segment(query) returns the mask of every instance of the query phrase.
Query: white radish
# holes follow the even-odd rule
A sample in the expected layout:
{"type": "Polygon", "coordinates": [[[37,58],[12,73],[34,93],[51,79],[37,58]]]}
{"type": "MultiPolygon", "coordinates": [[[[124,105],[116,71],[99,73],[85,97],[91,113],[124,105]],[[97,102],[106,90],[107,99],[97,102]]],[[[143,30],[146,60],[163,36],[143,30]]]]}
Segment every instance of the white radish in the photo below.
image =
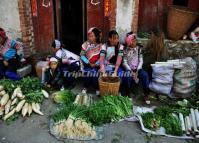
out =
{"type": "Polygon", "coordinates": [[[83,96],[82,105],[88,105],[88,96],[86,95],[83,96]]]}
{"type": "Polygon", "coordinates": [[[40,115],[45,115],[39,110],[37,110],[38,107],[37,106],[33,101],[32,106],[32,108],[34,112],[40,115]]]}
{"type": "Polygon", "coordinates": [[[2,106],[0,108],[0,115],[1,117],[4,113],[5,108],[6,107],[2,106]]]}
{"type": "Polygon", "coordinates": [[[185,126],[184,117],[183,119],[183,114],[181,113],[179,113],[179,118],[181,122],[181,127],[183,132],[185,132],[186,131],[185,126]]]}
{"type": "Polygon", "coordinates": [[[26,101],[24,100],[23,100],[19,102],[16,108],[16,112],[20,112],[22,108],[26,101]]]}
{"type": "Polygon", "coordinates": [[[21,93],[17,93],[17,97],[21,99],[23,99],[25,96],[21,93]]]}
{"type": "Polygon", "coordinates": [[[47,91],[43,90],[42,89],[42,93],[45,98],[49,98],[49,95],[47,91]]]}
{"type": "Polygon", "coordinates": [[[32,106],[33,105],[29,104],[28,111],[28,115],[30,116],[32,112],[32,106]]]}
{"type": "Polygon", "coordinates": [[[194,110],[196,119],[197,127],[199,130],[199,114],[198,109],[195,109],[195,112],[194,110]]]}
{"type": "Polygon", "coordinates": [[[39,103],[35,103],[36,109],[39,110],[40,110],[40,106],[39,103]]]}
{"type": "Polygon", "coordinates": [[[4,94],[0,102],[1,104],[1,106],[5,106],[9,99],[9,95],[8,94],[4,94]]]}
{"type": "Polygon", "coordinates": [[[13,99],[18,95],[16,94],[21,93],[21,88],[19,87],[17,87],[14,91],[12,95],[11,99],[13,99]]]}
{"type": "Polygon", "coordinates": [[[188,135],[190,135],[189,130],[187,119],[187,117],[185,117],[185,123],[186,131],[186,135],[190,136],[188,135]]]}
{"type": "Polygon", "coordinates": [[[5,114],[8,114],[10,110],[11,104],[11,100],[9,100],[5,106],[5,114]]]}
{"type": "Polygon", "coordinates": [[[194,111],[191,107],[190,112],[191,110],[191,121],[192,119],[193,128],[195,133],[199,131],[197,129],[196,118],[194,112],[194,111]]]}
{"type": "Polygon", "coordinates": [[[82,96],[78,94],[75,99],[74,104],[78,104],[80,99],[80,96],[82,96]]]}
{"type": "Polygon", "coordinates": [[[0,92],[0,96],[2,96],[6,94],[5,90],[3,90],[0,92]]]}
{"type": "Polygon", "coordinates": [[[18,98],[14,98],[14,99],[11,104],[11,105],[15,105],[18,101],[18,98]]]}
{"type": "Polygon", "coordinates": [[[15,91],[14,91],[11,97],[12,101],[16,96],[16,95],[15,91]]]}
{"type": "Polygon", "coordinates": [[[28,103],[25,103],[25,104],[22,109],[22,116],[25,117],[28,112],[29,107],[28,103]]]}
{"type": "Polygon", "coordinates": [[[12,110],[16,107],[14,106],[12,106],[11,104],[10,110],[12,110]]]}
{"type": "Polygon", "coordinates": [[[12,116],[15,112],[16,111],[15,108],[3,117],[3,120],[6,120],[12,116]]]}
{"type": "Polygon", "coordinates": [[[0,91],[4,90],[4,88],[1,84],[0,87],[0,91]]]}
{"type": "Polygon", "coordinates": [[[23,97],[24,99],[24,95],[23,95],[20,87],[17,87],[14,91],[13,95],[14,93],[15,95],[16,96],[22,99],[23,97]]]}
{"type": "Polygon", "coordinates": [[[187,121],[187,126],[189,133],[191,130],[191,125],[189,116],[186,117],[187,121]]]}

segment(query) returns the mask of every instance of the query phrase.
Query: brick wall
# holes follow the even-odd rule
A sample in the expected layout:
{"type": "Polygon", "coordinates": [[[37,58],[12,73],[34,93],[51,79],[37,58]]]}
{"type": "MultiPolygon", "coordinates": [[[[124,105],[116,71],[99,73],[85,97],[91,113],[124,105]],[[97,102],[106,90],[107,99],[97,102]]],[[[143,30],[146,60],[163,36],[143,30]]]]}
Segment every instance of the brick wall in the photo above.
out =
{"type": "Polygon", "coordinates": [[[33,25],[32,19],[31,6],[30,0],[19,0],[18,3],[20,19],[20,23],[22,36],[22,41],[24,45],[24,51],[25,57],[27,57],[34,53],[34,48],[35,48],[34,44],[34,40],[33,25]]]}

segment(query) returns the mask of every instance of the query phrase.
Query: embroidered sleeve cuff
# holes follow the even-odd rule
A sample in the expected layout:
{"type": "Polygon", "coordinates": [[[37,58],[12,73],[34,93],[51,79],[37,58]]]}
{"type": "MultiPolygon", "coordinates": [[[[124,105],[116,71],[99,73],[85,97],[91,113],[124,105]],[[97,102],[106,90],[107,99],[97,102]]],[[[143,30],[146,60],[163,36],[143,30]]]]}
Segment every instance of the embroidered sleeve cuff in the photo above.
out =
{"type": "Polygon", "coordinates": [[[81,59],[85,64],[89,64],[89,60],[84,56],[81,56],[81,59]]]}

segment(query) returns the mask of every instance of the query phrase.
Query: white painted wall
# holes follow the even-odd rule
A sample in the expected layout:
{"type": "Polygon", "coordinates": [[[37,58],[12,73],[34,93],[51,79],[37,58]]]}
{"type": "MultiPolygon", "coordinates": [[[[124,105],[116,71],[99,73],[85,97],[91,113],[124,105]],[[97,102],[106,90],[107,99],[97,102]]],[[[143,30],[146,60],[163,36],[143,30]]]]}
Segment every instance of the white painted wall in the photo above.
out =
{"type": "Polygon", "coordinates": [[[124,40],[124,38],[126,34],[127,33],[131,31],[133,16],[135,4],[135,0],[117,0],[116,18],[116,29],[120,36],[120,41],[123,42],[124,40]]]}
{"type": "Polygon", "coordinates": [[[4,28],[6,31],[8,36],[16,39],[17,38],[21,38],[22,35],[21,34],[20,21],[18,5],[18,0],[0,0],[0,27],[4,28]]]}

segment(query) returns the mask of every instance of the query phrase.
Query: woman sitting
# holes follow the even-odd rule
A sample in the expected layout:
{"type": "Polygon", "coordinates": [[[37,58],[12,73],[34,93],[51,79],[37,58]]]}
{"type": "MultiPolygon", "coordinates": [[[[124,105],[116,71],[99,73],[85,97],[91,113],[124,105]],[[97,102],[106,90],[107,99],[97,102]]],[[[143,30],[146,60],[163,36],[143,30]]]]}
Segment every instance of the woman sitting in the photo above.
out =
{"type": "Polygon", "coordinates": [[[98,75],[99,65],[100,50],[101,46],[101,31],[98,29],[94,27],[94,28],[89,29],[88,34],[88,41],[87,41],[83,43],[81,53],[80,52],[81,58],[81,70],[83,71],[84,75],[84,87],[86,88],[91,85],[97,90],[96,93],[97,94],[99,94],[98,87],[98,81],[99,73],[98,75]]]}
{"type": "Polygon", "coordinates": [[[127,87],[126,91],[129,91],[133,84],[137,84],[140,80],[141,82],[143,87],[144,93],[144,99],[147,104],[150,104],[150,102],[148,98],[149,94],[149,78],[147,72],[142,69],[143,61],[142,50],[142,46],[137,45],[136,39],[136,35],[131,32],[129,33],[128,33],[125,40],[126,44],[127,45],[125,50],[124,51],[123,68],[124,66],[125,70],[129,72],[128,76],[126,77],[124,77],[124,82],[126,89],[127,87]]]}
{"type": "Polygon", "coordinates": [[[17,55],[17,50],[21,49],[21,44],[20,44],[14,40],[11,39],[6,36],[6,31],[5,33],[4,29],[0,28],[0,78],[6,77],[12,80],[20,80],[20,78],[17,74],[16,72],[18,67],[20,66],[20,58],[18,54],[17,55]]]}
{"type": "Polygon", "coordinates": [[[124,47],[119,42],[119,37],[118,33],[114,30],[113,30],[109,32],[108,37],[108,41],[103,46],[102,44],[100,55],[100,72],[104,75],[111,75],[115,76],[119,75],[120,76],[122,72],[122,68],[121,70],[120,66],[122,62],[123,53],[123,49],[124,47]]]}

